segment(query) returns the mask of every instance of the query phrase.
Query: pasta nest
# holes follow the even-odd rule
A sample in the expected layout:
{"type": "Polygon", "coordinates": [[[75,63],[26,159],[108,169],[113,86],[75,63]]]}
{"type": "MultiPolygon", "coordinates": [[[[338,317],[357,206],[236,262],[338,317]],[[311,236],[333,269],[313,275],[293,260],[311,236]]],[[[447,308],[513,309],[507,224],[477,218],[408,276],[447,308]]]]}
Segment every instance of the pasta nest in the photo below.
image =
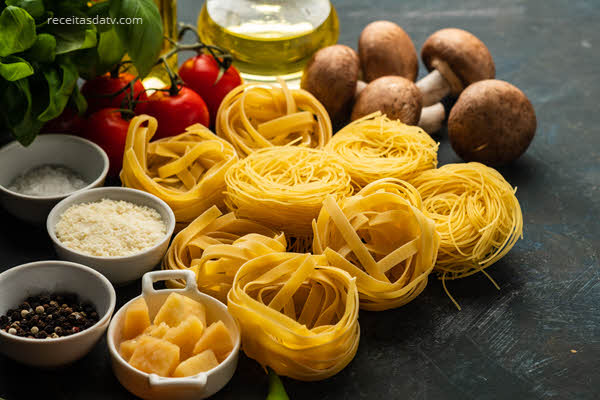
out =
{"type": "Polygon", "coordinates": [[[323,202],[328,195],[333,195],[337,200],[352,194],[351,180],[336,155],[321,150],[290,146],[259,150],[234,164],[226,173],[225,180],[227,185],[225,203],[237,216],[253,220],[294,237],[304,237],[312,235],[311,221],[317,217],[323,202]]]}
{"type": "Polygon", "coordinates": [[[437,230],[441,238],[441,243],[436,268],[446,279],[455,279],[469,276],[483,270],[503,257],[522,235],[523,223],[521,208],[515,195],[516,191],[496,170],[479,163],[448,164],[438,169],[426,171],[414,179],[415,186],[422,196],[424,212],[435,221],[437,230]]]}
{"type": "Polygon", "coordinates": [[[391,120],[378,112],[364,117],[351,123],[338,132],[327,145],[325,149],[339,155],[345,168],[351,176],[354,185],[360,188],[379,179],[390,177],[409,181],[421,172],[429,169],[436,168],[438,144],[426,133],[421,128],[404,124],[398,120],[391,120]]]}
{"type": "Polygon", "coordinates": [[[356,278],[360,299],[360,307],[367,310],[379,311],[401,306],[409,302],[422,292],[427,285],[428,277],[434,267],[440,240],[433,220],[427,217],[417,208],[421,201],[417,191],[408,183],[390,179],[375,182],[354,196],[337,201],[332,197],[327,198],[317,219],[313,224],[314,235],[313,250],[314,254],[324,254],[330,265],[340,268],[356,278]]]}
{"type": "Polygon", "coordinates": [[[216,129],[217,135],[231,142],[240,156],[244,157],[259,149],[275,146],[294,145],[312,148],[323,148],[332,137],[332,128],[328,113],[320,102],[310,93],[301,89],[288,89],[285,83],[281,80],[279,84],[246,84],[239,86],[228,93],[220,105],[216,119],[216,129]]]}
{"type": "MultiPolygon", "coordinates": [[[[189,269],[196,273],[198,289],[203,292],[216,298],[225,303],[236,273],[243,263],[259,256],[275,252],[284,252],[286,248],[286,239],[284,233],[278,233],[258,223],[249,220],[237,218],[233,213],[223,215],[215,205],[201,215],[175,236],[163,260],[163,269],[183,270],[189,269]]],[[[185,286],[185,282],[177,281],[169,281],[169,286],[175,288],[181,288],[185,286]]]]}
{"type": "Polygon", "coordinates": [[[242,334],[242,346],[245,353],[265,367],[270,367],[278,374],[305,381],[321,380],[332,376],[344,368],[353,358],[358,347],[360,332],[358,320],[358,295],[354,278],[342,270],[328,266],[324,257],[294,253],[273,253],[253,259],[242,266],[236,275],[233,287],[228,296],[228,309],[240,323],[242,334]]]}
{"type": "Polygon", "coordinates": [[[205,127],[199,124],[188,127],[185,132],[179,135],[150,142],[157,129],[157,119],[147,115],[134,117],[130,124],[124,152],[123,167],[120,177],[124,186],[146,191],[159,197],[169,205],[175,214],[178,229],[182,228],[213,205],[224,207],[225,172],[239,159],[230,143],[217,137],[205,127]]]}

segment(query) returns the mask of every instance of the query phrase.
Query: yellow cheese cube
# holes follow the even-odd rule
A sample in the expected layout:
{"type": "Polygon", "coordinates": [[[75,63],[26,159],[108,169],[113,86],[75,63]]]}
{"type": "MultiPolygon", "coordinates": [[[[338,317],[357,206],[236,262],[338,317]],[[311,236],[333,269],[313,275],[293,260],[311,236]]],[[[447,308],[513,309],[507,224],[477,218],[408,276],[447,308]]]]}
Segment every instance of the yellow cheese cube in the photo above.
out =
{"type": "Polygon", "coordinates": [[[130,365],[139,370],[148,373],[154,373],[160,376],[169,377],[179,363],[179,347],[167,341],[151,337],[145,337],[136,347],[129,361],[130,365]]]}
{"type": "Polygon", "coordinates": [[[151,325],[142,333],[145,335],[151,336],[159,339],[164,337],[164,336],[170,328],[165,322],[162,323],[158,325],[151,325]]]}
{"type": "Polygon", "coordinates": [[[146,328],[150,325],[150,321],[147,304],[143,298],[140,298],[129,305],[126,311],[124,324],[122,331],[122,337],[125,339],[132,339],[143,333],[146,328]]]}
{"type": "Polygon", "coordinates": [[[205,327],[206,323],[206,315],[204,305],[192,299],[177,293],[171,293],[167,298],[164,304],[162,305],[154,319],[154,324],[158,325],[162,322],[164,322],[171,327],[175,327],[190,316],[194,316],[198,317],[205,327]]]}
{"type": "Polygon", "coordinates": [[[212,350],[219,361],[220,362],[224,360],[233,349],[233,342],[230,333],[222,321],[217,322],[212,324],[207,328],[202,336],[195,345],[193,352],[195,355],[203,352],[206,350],[212,350]]]}
{"type": "Polygon", "coordinates": [[[165,335],[162,338],[180,347],[180,359],[184,360],[191,356],[195,345],[203,334],[204,328],[203,322],[197,316],[192,316],[175,327],[169,328],[165,335]]]}
{"type": "Polygon", "coordinates": [[[207,350],[190,358],[184,361],[178,365],[173,374],[173,377],[185,377],[195,375],[199,373],[207,371],[219,365],[219,363],[216,358],[214,354],[211,350],[207,350]]]}

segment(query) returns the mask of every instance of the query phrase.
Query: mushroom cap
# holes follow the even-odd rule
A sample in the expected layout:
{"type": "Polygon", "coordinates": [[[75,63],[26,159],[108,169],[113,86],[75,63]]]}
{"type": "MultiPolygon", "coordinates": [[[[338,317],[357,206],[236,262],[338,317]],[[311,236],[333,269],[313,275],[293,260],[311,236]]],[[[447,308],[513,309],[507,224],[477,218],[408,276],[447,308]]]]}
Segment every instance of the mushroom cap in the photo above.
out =
{"type": "Polygon", "coordinates": [[[355,120],[377,111],[380,111],[391,119],[397,119],[408,125],[417,125],[421,114],[422,104],[422,94],[416,85],[411,81],[405,78],[398,76],[384,76],[373,81],[364,88],[359,95],[352,111],[351,120],[355,120]]]}
{"type": "Polygon", "coordinates": [[[395,75],[404,77],[412,81],[415,80],[418,74],[418,56],[414,45],[410,37],[401,27],[394,23],[389,21],[376,21],[367,25],[361,33],[358,43],[358,51],[363,73],[363,78],[366,82],[370,82],[382,76],[395,75]]]}
{"type": "Polygon", "coordinates": [[[448,82],[454,95],[458,95],[466,87],[475,82],[495,78],[495,66],[489,50],[484,43],[471,33],[461,29],[453,28],[445,28],[434,33],[424,42],[421,52],[421,58],[429,71],[436,69],[441,73],[448,82]]]}
{"type": "Polygon", "coordinates": [[[305,67],[301,82],[301,88],[310,92],[321,102],[328,112],[332,121],[336,124],[336,122],[347,121],[355,95],[358,77],[360,72],[360,63],[357,53],[350,47],[343,45],[333,45],[321,49],[314,54],[305,67]]]}
{"type": "Polygon", "coordinates": [[[500,166],[508,163],[520,157],[527,149],[535,134],[537,123],[535,112],[531,102],[521,90],[507,82],[499,80],[484,80],[475,83],[466,88],[459,97],[450,114],[448,121],[448,131],[451,144],[456,153],[466,161],[477,161],[492,166],[500,166]]]}

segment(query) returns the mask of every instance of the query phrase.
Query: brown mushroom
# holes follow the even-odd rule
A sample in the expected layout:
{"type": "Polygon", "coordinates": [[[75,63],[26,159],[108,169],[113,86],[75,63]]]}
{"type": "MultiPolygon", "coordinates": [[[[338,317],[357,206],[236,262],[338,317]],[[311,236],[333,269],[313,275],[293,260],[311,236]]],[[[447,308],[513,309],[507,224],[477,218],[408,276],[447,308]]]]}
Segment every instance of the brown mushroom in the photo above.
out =
{"type": "Polygon", "coordinates": [[[526,150],[534,137],[537,123],[534,109],[531,103],[524,93],[516,87],[504,81],[491,79],[477,82],[464,89],[451,111],[448,122],[448,128],[450,143],[457,154],[466,161],[477,161],[492,166],[500,166],[508,163],[520,157],[526,150]]]}
{"type": "Polygon", "coordinates": [[[333,45],[321,49],[315,53],[306,65],[301,81],[301,88],[310,92],[321,102],[328,112],[334,125],[339,125],[347,122],[354,98],[360,69],[359,59],[357,53],[349,47],[344,45],[333,45]]]}
{"type": "Polygon", "coordinates": [[[367,85],[358,95],[352,111],[351,120],[355,120],[379,110],[391,119],[397,119],[406,124],[419,126],[432,135],[439,130],[445,117],[445,110],[441,103],[428,107],[422,108],[422,94],[412,81],[399,76],[386,76],[377,79],[367,85]]]}
{"type": "Polygon", "coordinates": [[[446,28],[433,33],[425,42],[421,51],[422,60],[430,72],[427,76],[418,81],[417,85],[422,92],[424,107],[433,104],[450,94],[459,95],[468,85],[481,80],[495,78],[495,66],[491,55],[484,43],[472,34],[464,30],[455,28],[446,28]]]}
{"type": "Polygon", "coordinates": [[[393,75],[402,76],[414,82],[418,74],[418,57],[413,43],[409,36],[401,27],[394,23],[389,21],[376,21],[367,25],[363,30],[359,38],[358,49],[364,80],[370,82],[383,76],[393,75]]]}

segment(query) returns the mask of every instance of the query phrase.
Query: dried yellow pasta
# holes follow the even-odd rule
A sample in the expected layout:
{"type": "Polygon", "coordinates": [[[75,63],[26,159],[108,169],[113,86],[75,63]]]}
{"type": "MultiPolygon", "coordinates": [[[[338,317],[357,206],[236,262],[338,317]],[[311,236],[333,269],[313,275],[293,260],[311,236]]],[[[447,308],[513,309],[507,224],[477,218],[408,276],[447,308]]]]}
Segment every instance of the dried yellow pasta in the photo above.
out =
{"type": "MultiPolygon", "coordinates": [[[[414,194],[414,189],[404,182],[400,184],[385,180],[374,184],[356,195],[336,202],[332,196],[327,198],[317,220],[313,222],[314,237],[313,250],[314,254],[324,254],[330,265],[343,269],[356,278],[360,299],[360,308],[377,311],[403,306],[420,294],[427,284],[428,276],[433,269],[439,245],[439,236],[436,232],[434,222],[402,196],[407,193],[414,194]]],[[[411,200],[418,204],[420,200],[417,193],[411,200]]]]}
{"type": "Polygon", "coordinates": [[[410,181],[415,176],[422,171],[437,167],[437,156],[438,144],[426,133],[419,127],[406,125],[397,120],[391,120],[378,112],[364,117],[351,123],[338,132],[327,145],[326,150],[339,154],[344,166],[352,178],[354,185],[360,188],[379,179],[389,177],[410,181]]]}
{"type": "Polygon", "coordinates": [[[331,194],[337,199],[342,198],[352,193],[350,178],[336,156],[321,150],[291,146],[262,149],[239,161],[228,170],[225,178],[227,186],[225,202],[229,209],[235,212],[237,216],[254,220],[279,231],[283,231],[290,237],[306,237],[312,235],[311,221],[317,216],[325,198],[331,194]]]}
{"type": "Polygon", "coordinates": [[[124,154],[123,167],[120,177],[124,186],[146,191],[164,200],[172,209],[175,215],[179,230],[213,205],[223,207],[225,183],[224,176],[228,168],[236,162],[238,158],[231,144],[216,136],[206,128],[198,124],[190,126],[183,134],[150,142],[157,128],[157,122],[155,118],[145,115],[134,117],[130,124],[124,154]]]}
{"type": "MultiPolygon", "coordinates": [[[[277,233],[258,223],[245,219],[236,218],[233,213],[223,215],[215,205],[197,218],[177,235],[173,240],[163,260],[163,269],[191,269],[197,275],[197,285],[199,290],[226,303],[227,294],[231,288],[235,274],[241,265],[247,261],[262,255],[286,250],[286,241],[284,233],[277,233]]],[[[178,281],[169,281],[169,287],[183,287],[185,283],[178,281]]]]}
{"type": "Polygon", "coordinates": [[[454,279],[466,277],[481,271],[486,274],[484,269],[493,264],[505,255],[522,235],[523,222],[521,209],[515,194],[516,190],[496,170],[479,163],[472,163],[449,164],[434,170],[426,171],[414,179],[415,186],[422,196],[424,213],[435,221],[437,230],[441,238],[441,242],[436,269],[442,273],[443,279],[454,279]]]}
{"type": "Polygon", "coordinates": [[[242,332],[242,346],[245,353],[265,367],[271,367],[278,374],[305,381],[312,381],[325,379],[339,372],[354,358],[359,342],[360,330],[358,322],[358,295],[354,278],[342,270],[328,266],[324,257],[294,253],[273,253],[250,260],[239,269],[228,297],[228,308],[240,324],[242,332]]]}
{"type": "Polygon", "coordinates": [[[278,84],[246,84],[233,89],[223,100],[217,114],[216,123],[216,131],[218,135],[232,143],[240,157],[244,157],[258,149],[275,146],[296,145],[311,148],[323,148],[332,137],[332,128],[328,113],[320,102],[307,91],[300,89],[289,89],[284,81],[280,80],[278,84]]]}

